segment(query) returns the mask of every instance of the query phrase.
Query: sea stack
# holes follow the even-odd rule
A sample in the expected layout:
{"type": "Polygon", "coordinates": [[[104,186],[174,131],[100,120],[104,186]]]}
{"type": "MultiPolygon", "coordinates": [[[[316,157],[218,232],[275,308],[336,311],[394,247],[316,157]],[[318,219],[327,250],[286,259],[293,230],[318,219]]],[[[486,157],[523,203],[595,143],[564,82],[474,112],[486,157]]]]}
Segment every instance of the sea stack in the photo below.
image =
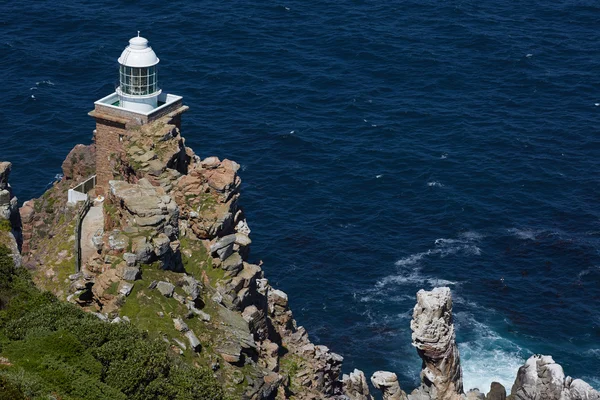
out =
{"type": "Polygon", "coordinates": [[[411,325],[412,332],[412,342],[423,361],[421,375],[421,386],[412,393],[415,398],[422,399],[428,399],[449,400],[460,399],[463,393],[462,372],[460,364],[459,353],[456,343],[452,312],[452,301],[450,289],[446,287],[439,287],[430,291],[420,290],[417,294],[417,303],[414,309],[411,325]]]}

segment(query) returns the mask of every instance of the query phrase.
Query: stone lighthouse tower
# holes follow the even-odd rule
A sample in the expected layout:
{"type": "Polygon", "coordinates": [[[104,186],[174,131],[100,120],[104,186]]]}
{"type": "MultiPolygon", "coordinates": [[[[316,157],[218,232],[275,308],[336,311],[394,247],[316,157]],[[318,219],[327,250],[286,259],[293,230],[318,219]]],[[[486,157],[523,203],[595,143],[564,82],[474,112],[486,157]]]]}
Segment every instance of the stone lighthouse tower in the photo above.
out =
{"type": "Polygon", "coordinates": [[[96,191],[101,193],[105,191],[110,180],[123,178],[119,176],[121,158],[123,150],[122,142],[127,139],[131,130],[166,116],[170,117],[169,123],[180,129],[182,112],[187,111],[188,107],[183,105],[181,96],[166,93],[159,89],[157,67],[159,59],[146,38],[140,36],[138,31],[138,36],[131,38],[128,45],[118,59],[119,67],[119,85],[115,92],[95,102],[95,109],[88,114],[96,120],[96,128],[94,132],[94,139],[96,147],[96,191]]]}

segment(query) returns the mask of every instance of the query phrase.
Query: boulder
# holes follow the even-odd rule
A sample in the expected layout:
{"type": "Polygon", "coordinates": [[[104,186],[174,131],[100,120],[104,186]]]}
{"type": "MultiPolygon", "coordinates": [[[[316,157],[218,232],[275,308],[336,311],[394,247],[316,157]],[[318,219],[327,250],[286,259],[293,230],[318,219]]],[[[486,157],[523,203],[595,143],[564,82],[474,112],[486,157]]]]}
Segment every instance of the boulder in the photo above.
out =
{"type": "Polygon", "coordinates": [[[188,294],[189,298],[193,301],[197,300],[200,295],[201,291],[201,283],[199,282],[193,277],[189,275],[185,275],[183,278],[184,285],[183,283],[182,289],[188,294]]]}
{"type": "Polygon", "coordinates": [[[163,296],[168,297],[172,297],[174,292],[175,286],[172,284],[168,282],[163,281],[159,281],[156,285],[156,288],[163,296]]]}
{"type": "Polygon", "coordinates": [[[406,400],[408,399],[404,391],[402,391],[398,382],[397,376],[395,373],[384,371],[378,371],[373,374],[371,378],[371,382],[375,388],[382,391],[383,400],[406,400]]]}
{"type": "Polygon", "coordinates": [[[233,235],[228,235],[221,238],[211,245],[210,248],[211,255],[215,256],[219,256],[222,261],[231,255],[233,251],[233,246],[236,239],[236,234],[231,234],[233,235]]]}
{"type": "Polygon", "coordinates": [[[235,275],[242,270],[243,261],[239,253],[233,253],[226,259],[222,262],[221,267],[223,269],[227,271],[231,272],[231,275],[235,275]]]}
{"type": "Polygon", "coordinates": [[[205,312],[193,306],[193,304],[188,302],[186,305],[189,311],[196,315],[202,320],[206,322],[208,322],[211,320],[211,316],[205,312]]]}
{"type": "Polygon", "coordinates": [[[492,382],[491,384],[489,393],[486,396],[486,400],[506,400],[507,396],[506,391],[503,385],[497,382],[492,382]]]}
{"type": "Polygon", "coordinates": [[[140,278],[141,274],[140,268],[138,267],[125,267],[123,270],[122,279],[130,281],[134,281],[140,278]]]}
{"type": "Polygon", "coordinates": [[[148,243],[146,237],[137,237],[133,239],[132,248],[132,252],[135,254],[137,263],[143,263],[148,264],[153,258],[154,254],[152,244],[148,243]]]}
{"type": "Polygon", "coordinates": [[[188,331],[190,329],[189,328],[185,322],[180,318],[174,318],[173,320],[174,326],[176,330],[183,333],[188,331]]]}
{"type": "Polygon", "coordinates": [[[124,261],[126,262],[127,266],[131,267],[135,265],[136,261],[136,255],[133,253],[124,253],[123,256],[124,261]]]}
{"type": "Polygon", "coordinates": [[[119,291],[119,295],[120,294],[126,297],[127,296],[130,294],[133,288],[134,284],[123,282],[120,287],[119,291]]]}
{"type": "Polygon", "coordinates": [[[163,233],[162,233],[155,237],[152,241],[152,242],[154,249],[155,254],[159,257],[163,256],[170,248],[170,240],[168,236],[163,233]]]}
{"type": "Polygon", "coordinates": [[[184,335],[188,340],[190,344],[190,346],[195,352],[199,352],[201,348],[201,344],[199,340],[192,330],[188,330],[184,335]]]}
{"type": "Polygon", "coordinates": [[[482,393],[476,388],[472,389],[470,389],[466,394],[465,396],[466,400],[486,400],[486,396],[482,393]]]}

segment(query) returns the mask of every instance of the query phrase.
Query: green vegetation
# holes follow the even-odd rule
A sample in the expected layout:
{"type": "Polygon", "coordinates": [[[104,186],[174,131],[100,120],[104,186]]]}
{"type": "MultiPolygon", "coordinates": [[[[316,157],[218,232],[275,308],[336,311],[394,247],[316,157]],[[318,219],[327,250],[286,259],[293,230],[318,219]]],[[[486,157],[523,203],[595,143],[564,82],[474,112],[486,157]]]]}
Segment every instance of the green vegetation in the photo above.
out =
{"type": "Polygon", "coordinates": [[[12,228],[9,220],[1,219],[0,220],[0,232],[10,232],[12,228]]]}
{"type": "Polygon", "coordinates": [[[191,367],[170,351],[162,340],[150,338],[131,323],[112,324],[106,323],[70,304],[61,302],[48,292],[42,292],[35,288],[27,271],[23,268],[16,269],[6,247],[0,246],[0,400],[12,399],[108,399],[161,399],[224,399],[223,391],[209,369],[191,367]]]}

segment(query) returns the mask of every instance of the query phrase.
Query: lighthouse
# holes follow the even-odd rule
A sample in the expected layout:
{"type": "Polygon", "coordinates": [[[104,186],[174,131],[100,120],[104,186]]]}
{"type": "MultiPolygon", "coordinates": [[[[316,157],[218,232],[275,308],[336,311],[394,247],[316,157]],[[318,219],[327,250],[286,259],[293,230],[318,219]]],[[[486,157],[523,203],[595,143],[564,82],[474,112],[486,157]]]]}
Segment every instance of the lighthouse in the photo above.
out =
{"type": "Polygon", "coordinates": [[[94,140],[96,148],[96,191],[102,193],[106,188],[110,180],[123,178],[119,175],[120,158],[123,154],[123,141],[127,140],[133,130],[167,116],[169,123],[181,129],[181,114],[189,109],[183,103],[183,97],[162,91],[159,86],[157,66],[160,61],[155,52],[149,45],[149,41],[138,33],[129,42],[118,58],[119,85],[114,92],[94,103],[94,109],[88,114],[96,120],[96,128],[94,132],[94,140]]]}
{"type": "Polygon", "coordinates": [[[158,98],[162,91],[158,88],[157,71],[157,66],[159,59],[149,45],[147,39],[140,36],[138,30],[138,36],[130,39],[129,44],[123,51],[121,55],[118,59],[119,65],[119,87],[115,90],[119,97],[120,106],[129,110],[146,112],[152,110],[157,107],[158,102],[158,98]]]}

